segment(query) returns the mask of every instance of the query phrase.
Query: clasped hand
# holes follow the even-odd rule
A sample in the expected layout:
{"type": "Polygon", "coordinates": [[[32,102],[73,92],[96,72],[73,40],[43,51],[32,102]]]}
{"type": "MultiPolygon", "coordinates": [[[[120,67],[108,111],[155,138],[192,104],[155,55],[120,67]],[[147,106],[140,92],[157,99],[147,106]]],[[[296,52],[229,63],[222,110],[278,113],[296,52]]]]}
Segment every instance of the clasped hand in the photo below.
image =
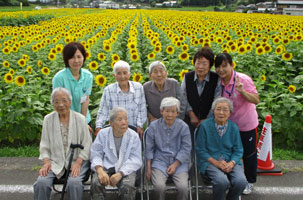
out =
{"type": "Polygon", "coordinates": [[[107,173],[103,171],[104,172],[98,173],[98,178],[101,184],[105,185],[105,186],[109,185],[114,186],[122,179],[122,177],[121,173],[117,173],[113,174],[110,178],[107,173]]]}

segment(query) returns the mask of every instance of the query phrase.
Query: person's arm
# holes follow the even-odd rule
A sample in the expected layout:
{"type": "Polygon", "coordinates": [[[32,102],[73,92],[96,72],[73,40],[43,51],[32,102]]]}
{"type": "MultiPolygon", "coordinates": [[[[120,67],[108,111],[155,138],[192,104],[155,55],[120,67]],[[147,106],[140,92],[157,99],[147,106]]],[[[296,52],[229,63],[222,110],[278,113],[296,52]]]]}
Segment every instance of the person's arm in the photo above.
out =
{"type": "Polygon", "coordinates": [[[184,100],[184,93],[180,86],[178,82],[176,80],[176,85],[175,83],[176,89],[176,97],[180,102],[180,110],[179,115],[178,117],[183,120],[185,117],[186,102],[184,100]]]}
{"type": "Polygon", "coordinates": [[[192,148],[191,141],[191,137],[189,128],[184,122],[184,126],[179,130],[173,130],[175,131],[179,131],[179,132],[181,139],[181,143],[180,148],[176,155],[175,159],[179,161],[179,165],[181,163],[190,162],[190,153],[192,148]]]}
{"type": "Polygon", "coordinates": [[[106,186],[110,184],[110,179],[107,173],[104,171],[102,166],[101,165],[97,165],[96,167],[95,165],[95,170],[98,176],[99,182],[104,185],[106,186]]]}
{"type": "Polygon", "coordinates": [[[92,145],[91,146],[90,154],[91,168],[92,171],[96,171],[96,166],[103,166],[103,161],[105,154],[105,150],[104,143],[108,142],[107,141],[107,138],[105,134],[101,133],[99,133],[95,139],[92,145]]]}
{"type": "Polygon", "coordinates": [[[42,176],[47,176],[48,173],[51,169],[51,163],[49,159],[50,158],[44,158],[43,160],[43,164],[44,163],[42,167],[39,171],[39,175],[42,176]]]}
{"type": "Polygon", "coordinates": [[[182,102],[184,103],[185,107],[185,114],[189,114],[187,113],[192,110],[192,108],[189,103],[188,101],[186,87],[186,80],[185,75],[181,84],[181,89],[183,93],[183,98],[182,102]]]}
{"type": "Polygon", "coordinates": [[[96,125],[95,135],[97,135],[100,130],[105,123],[109,118],[109,106],[108,101],[109,95],[108,88],[105,88],[104,92],[101,99],[99,109],[97,114],[96,125]]]}
{"type": "Polygon", "coordinates": [[[137,119],[137,131],[139,134],[141,139],[142,139],[143,133],[143,126],[147,119],[147,115],[146,102],[144,92],[143,86],[141,85],[140,84],[140,88],[139,93],[140,91],[139,98],[139,102],[138,107],[139,105],[138,111],[139,111],[137,119]]]}
{"type": "Polygon", "coordinates": [[[244,83],[239,79],[239,76],[236,76],[236,82],[235,87],[238,92],[249,102],[257,105],[259,102],[259,97],[258,93],[251,93],[245,90],[245,85],[243,84],[249,84],[248,82],[244,83]]]}
{"type": "MultiPolygon", "coordinates": [[[[129,157],[123,162],[122,166],[119,170],[119,172],[121,172],[126,176],[127,176],[132,173],[137,171],[142,165],[142,155],[141,146],[141,142],[138,135],[134,135],[130,137],[136,137],[129,141],[133,141],[131,143],[128,141],[126,142],[129,142],[128,145],[130,149],[131,147],[129,157]]],[[[121,145],[122,147],[122,144],[121,145]]]]}
{"type": "Polygon", "coordinates": [[[147,163],[146,170],[146,177],[149,182],[151,179],[151,160],[147,160],[146,165],[147,163]]]}

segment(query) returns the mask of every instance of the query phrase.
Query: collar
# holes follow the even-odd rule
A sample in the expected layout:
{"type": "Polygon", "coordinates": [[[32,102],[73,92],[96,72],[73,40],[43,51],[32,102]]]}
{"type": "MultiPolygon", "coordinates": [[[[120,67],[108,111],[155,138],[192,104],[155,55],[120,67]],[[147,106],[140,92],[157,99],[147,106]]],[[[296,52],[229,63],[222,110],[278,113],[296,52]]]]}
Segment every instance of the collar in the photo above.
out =
{"type": "MultiPolygon", "coordinates": [[[[73,81],[77,81],[73,76],[73,75],[69,67],[67,68],[66,69],[68,75],[68,79],[73,81]]],[[[83,71],[81,67],[79,74],[80,72],[80,77],[78,81],[78,82],[82,82],[84,78],[83,71]]]]}
{"type": "MultiPolygon", "coordinates": [[[[204,81],[209,82],[210,78],[210,70],[205,77],[202,82],[204,81]]],[[[198,78],[196,72],[194,74],[194,81],[198,81],[198,78]]]]}
{"type": "MultiPolygon", "coordinates": [[[[235,74],[235,72],[236,71],[232,70],[232,76],[228,84],[229,85],[233,85],[235,82],[235,76],[234,78],[235,74]]],[[[225,80],[221,79],[221,85],[225,86],[227,85],[224,85],[224,81],[225,80]]]]}
{"type": "Polygon", "coordinates": [[[177,121],[176,123],[177,119],[177,116],[173,124],[169,127],[165,124],[163,117],[160,118],[161,122],[160,120],[161,125],[164,130],[173,130],[176,125],[177,121]]]}
{"type": "MultiPolygon", "coordinates": [[[[133,85],[131,81],[128,81],[129,85],[129,91],[127,92],[134,93],[135,93],[135,90],[133,85]]],[[[118,82],[115,83],[117,88],[117,93],[121,93],[119,92],[124,93],[121,89],[118,83],[118,82]]]]}
{"type": "MultiPolygon", "coordinates": [[[[151,87],[153,88],[151,88],[153,92],[159,92],[159,90],[158,90],[156,85],[154,81],[151,81],[151,87]]],[[[167,78],[164,83],[164,86],[162,90],[161,89],[161,93],[162,91],[166,91],[170,89],[167,83],[167,78]]]]}

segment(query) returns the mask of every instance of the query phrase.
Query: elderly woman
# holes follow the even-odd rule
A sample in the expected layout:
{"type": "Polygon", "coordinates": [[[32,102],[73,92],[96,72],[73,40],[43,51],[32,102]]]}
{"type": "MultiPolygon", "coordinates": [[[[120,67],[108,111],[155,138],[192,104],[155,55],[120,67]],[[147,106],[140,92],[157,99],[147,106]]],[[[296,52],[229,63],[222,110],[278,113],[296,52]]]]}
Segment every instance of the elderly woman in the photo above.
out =
{"type": "Polygon", "coordinates": [[[215,116],[203,121],[198,132],[195,150],[196,150],[197,160],[200,173],[209,177],[213,185],[213,200],[224,200],[225,193],[228,189],[228,193],[226,199],[231,200],[238,200],[247,183],[246,179],[241,166],[241,158],[243,154],[243,150],[239,130],[235,123],[228,119],[233,111],[232,101],[219,96],[212,104],[212,110],[215,116]]]}
{"type": "Polygon", "coordinates": [[[151,123],[146,134],[146,148],[145,153],[147,161],[146,172],[146,176],[149,181],[150,179],[155,187],[156,200],[165,200],[165,190],[167,177],[171,176],[178,190],[177,199],[180,200],[184,200],[188,199],[188,175],[191,147],[191,141],[190,132],[187,124],[181,120],[177,118],[180,108],[180,101],[173,97],[166,97],[161,101],[160,110],[163,117],[151,123]]]}
{"type": "Polygon", "coordinates": [[[127,111],[121,107],[116,107],[109,112],[109,118],[110,127],[101,129],[96,138],[91,148],[91,168],[94,173],[93,174],[91,189],[92,200],[103,200],[105,197],[105,186],[110,185],[119,187],[119,199],[125,199],[134,200],[136,192],[135,186],[136,172],[142,166],[141,149],[141,143],[138,134],[134,131],[128,128],[128,124],[127,111]]]}
{"type": "Polygon", "coordinates": [[[100,103],[99,109],[97,115],[96,125],[96,129],[95,134],[97,134],[102,127],[109,119],[109,111],[116,107],[121,107],[125,108],[128,112],[128,120],[129,124],[137,127],[137,131],[142,137],[143,131],[143,125],[146,121],[147,117],[145,97],[143,87],[140,83],[131,81],[129,81],[130,75],[130,65],[126,62],[121,60],[116,62],[113,69],[114,77],[117,82],[111,84],[107,86],[104,90],[100,103]]]}
{"type": "Polygon", "coordinates": [[[191,133],[197,127],[201,124],[201,122],[211,115],[211,107],[213,100],[221,95],[221,86],[220,81],[218,75],[214,72],[210,71],[214,61],[214,55],[211,49],[207,47],[203,47],[203,48],[196,52],[193,59],[194,65],[194,71],[188,72],[185,76],[182,83],[181,87],[184,92],[184,102],[187,104],[185,121],[188,123],[191,129],[191,133]]]}
{"type": "MultiPolygon", "coordinates": [[[[147,82],[143,85],[147,107],[147,113],[149,122],[151,122],[162,117],[159,109],[162,99],[166,97],[176,97],[180,102],[183,97],[183,91],[182,93],[179,83],[175,79],[171,78],[167,78],[167,73],[165,65],[159,61],[155,61],[150,64],[149,69],[149,75],[152,81],[147,82]]],[[[183,120],[185,114],[183,113],[185,105],[181,104],[181,113],[178,117],[183,120]]]]}
{"type": "Polygon", "coordinates": [[[259,96],[255,86],[251,78],[243,73],[235,72],[233,69],[233,64],[232,59],[230,55],[226,53],[222,53],[217,55],[215,61],[215,66],[217,74],[221,77],[222,91],[222,96],[227,98],[231,100],[233,104],[234,111],[231,115],[230,120],[234,122],[238,126],[244,150],[243,160],[244,166],[244,172],[248,182],[243,194],[250,194],[253,188],[253,184],[256,182],[257,170],[257,157],[256,148],[257,136],[256,129],[258,125],[258,115],[256,110],[256,106],[259,102],[259,96]]]}
{"type": "MultiPolygon", "coordinates": [[[[53,89],[59,87],[63,87],[67,89],[71,92],[72,96],[72,101],[71,110],[78,112],[82,114],[86,117],[87,123],[90,124],[91,118],[88,108],[89,104],[89,97],[91,93],[93,77],[91,73],[87,70],[82,68],[84,64],[86,57],[86,53],[85,49],[82,44],[76,42],[72,42],[68,44],[63,48],[63,58],[66,68],[61,70],[54,76],[52,81],[53,89]]],[[[89,127],[90,132],[92,132],[90,125],[89,127]]]]}
{"type": "Polygon", "coordinates": [[[44,163],[39,172],[39,176],[37,180],[34,184],[34,199],[39,200],[45,200],[50,198],[52,183],[55,178],[61,178],[66,171],[71,151],[70,144],[79,144],[83,145],[84,149],[75,149],[75,151],[70,173],[67,182],[67,192],[70,199],[77,200],[77,199],[81,200],[84,187],[82,182],[89,167],[89,152],[91,144],[91,137],[89,133],[85,117],[77,112],[70,110],[70,106],[72,105],[72,97],[69,91],[64,88],[59,87],[54,89],[51,96],[51,103],[53,104],[55,111],[45,116],[43,124],[40,146],[40,158],[44,163]]]}

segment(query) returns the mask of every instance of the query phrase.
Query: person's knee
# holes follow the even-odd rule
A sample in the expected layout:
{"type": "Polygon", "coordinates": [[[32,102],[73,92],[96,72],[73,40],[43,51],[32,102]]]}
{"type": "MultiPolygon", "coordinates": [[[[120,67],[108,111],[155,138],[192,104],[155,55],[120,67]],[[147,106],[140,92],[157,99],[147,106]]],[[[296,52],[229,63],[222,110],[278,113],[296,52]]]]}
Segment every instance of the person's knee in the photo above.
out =
{"type": "Polygon", "coordinates": [[[229,187],[230,183],[228,179],[226,178],[220,177],[222,178],[219,178],[215,180],[212,181],[213,185],[219,187],[223,189],[227,189],[229,187]]]}
{"type": "Polygon", "coordinates": [[[78,188],[83,186],[82,180],[80,178],[76,177],[77,178],[69,177],[67,183],[67,188],[78,188]]]}
{"type": "Polygon", "coordinates": [[[233,182],[232,184],[234,188],[235,187],[241,190],[242,188],[244,191],[245,186],[246,188],[247,182],[247,181],[245,177],[243,176],[244,177],[240,176],[242,177],[237,177],[233,182]]]}
{"type": "Polygon", "coordinates": [[[164,183],[155,183],[154,185],[153,183],[155,190],[155,191],[160,192],[164,192],[166,187],[166,184],[164,183]]]}
{"type": "Polygon", "coordinates": [[[187,193],[188,191],[188,184],[186,180],[183,181],[177,184],[176,185],[177,190],[181,193],[187,193]]]}
{"type": "Polygon", "coordinates": [[[39,188],[43,187],[47,187],[51,188],[52,186],[52,180],[51,182],[48,178],[44,177],[41,177],[42,176],[38,177],[38,178],[34,185],[35,188],[39,187],[39,188]]]}

